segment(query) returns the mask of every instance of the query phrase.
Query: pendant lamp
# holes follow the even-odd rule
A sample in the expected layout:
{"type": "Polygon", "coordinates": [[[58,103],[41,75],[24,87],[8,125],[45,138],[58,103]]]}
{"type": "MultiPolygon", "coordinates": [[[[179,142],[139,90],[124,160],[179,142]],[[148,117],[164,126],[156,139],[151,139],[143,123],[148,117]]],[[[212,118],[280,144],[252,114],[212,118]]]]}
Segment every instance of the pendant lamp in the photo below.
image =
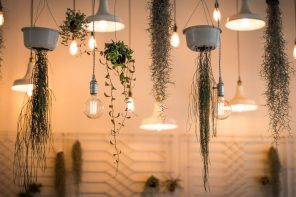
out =
{"type": "Polygon", "coordinates": [[[11,88],[13,91],[24,92],[28,92],[26,93],[30,96],[32,92],[33,88],[33,85],[31,81],[32,72],[34,64],[33,65],[33,61],[32,52],[31,55],[29,59],[29,63],[28,64],[26,73],[24,77],[20,79],[15,80],[11,88]]]}
{"type": "Polygon", "coordinates": [[[258,107],[255,102],[255,101],[245,96],[244,89],[242,85],[242,83],[240,75],[240,55],[239,36],[239,32],[237,32],[237,49],[238,53],[237,58],[238,56],[238,78],[235,96],[234,97],[229,103],[230,103],[232,110],[232,112],[240,112],[253,111],[257,109],[258,107]]]}
{"type": "Polygon", "coordinates": [[[156,100],[153,111],[152,116],[143,120],[141,126],[140,124],[140,129],[147,130],[154,130],[159,131],[176,129],[178,127],[175,120],[173,119],[166,119],[162,114],[163,111],[161,107],[161,103],[157,100],[156,100]]]}
{"type": "Polygon", "coordinates": [[[249,6],[249,0],[242,0],[242,4],[240,12],[235,15],[231,16],[227,18],[227,22],[225,26],[229,29],[239,31],[250,31],[259,29],[264,27],[265,26],[265,22],[264,21],[260,16],[256,14],[251,12],[249,6]]]}
{"type": "Polygon", "coordinates": [[[99,8],[96,14],[91,16],[88,16],[87,19],[89,22],[87,29],[87,30],[91,32],[93,31],[93,27],[92,22],[94,22],[94,32],[110,32],[119,31],[123,29],[125,27],[122,21],[119,17],[116,16],[111,14],[109,11],[108,4],[108,0],[100,0],[99,8]]]}

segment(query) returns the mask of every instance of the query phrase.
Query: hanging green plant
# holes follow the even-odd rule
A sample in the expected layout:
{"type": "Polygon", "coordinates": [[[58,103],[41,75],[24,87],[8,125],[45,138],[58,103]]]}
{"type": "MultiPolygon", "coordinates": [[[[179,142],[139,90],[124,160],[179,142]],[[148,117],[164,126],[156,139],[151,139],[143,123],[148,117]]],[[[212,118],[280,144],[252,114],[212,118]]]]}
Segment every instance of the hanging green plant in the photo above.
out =
{"type": "Polygon", "coordinates": [[[42,184],[33,183],[29,185],[28,190],[27,190],[24,192],[20,192],[18,195],[18,197],[34,197],[34,194],[42,192],[41,191],[42,184]]]}
{"type": "Polygon", "coordinates": [[[122,128],[125,126],[125,121],[131,117],[127,108],[127,102],[131,95],[133,86],[133,82],[135,81],[134,75],[135,71],[135,61],[132,56],[133,52],[123,41],[113,41],[110,43],[106,43],[104,51],[99,52],[105,59],[104,63],[101,60],[101,64],[105,65],[107,73],[105,77],[105,87],[110,88],[110,92],[104,92],[105,97],[110,98],[109,109],[109,114],[110,120],[112,124],[111,133],[112,138],[109,143],[114,147],[115,151],[113,155],[115,159],[116,169],[117,174],[121,150],[118,147],[117,140],[117,136],[122,128]],[[123,99],[126,106],[124,110],[120,111],[115,110],[115,104],[116,96],[115,94],[117,89],[115,86],[114,78],[118,79],[122,87],[121,95],[123,95],[123,99]]]}
{"type": "Polygon", "coordinates": [[[79,11],[73,10],[69,8],[68,8],[66,12],[66,18],[60,26],[60,30],[59,32],[61,36],[62,39],[61,44],[66,45],[64,46],[69,46],[70,44],[73,40],[77,41],[78,40],[79,42],[78,47],[84,46],[85,45],[85,41],[89,33],[86,29],[88,22],[87,24],[86,16],[85,14],[79,11]]]}
{"type": "Polygon", "coordinates": [[[172,25],[172,6],[169,0],[152,0],[148,2],[148,7],[150,11],[149,18],[149,26],[148,30],[150,34],[151,50],[151,56],[152,62],[150,66],[151,77],[153,84],[152,90],[155,100],[159,99],[159,101],[162,105],[161,104],[162,112],[165,108],[163,105],[165,100],[167,99],[168,93],[167,91],[168,85],[173,83],[171,79],[171,73],[172,69],[170,61],[170,54],[171,48],[170,41],[172,25]]]}
{"type": "Polygon", "coordinates": [[[146,181],[144,187],[143,193],[141,193],[145,196],[146,195],[151,195],[153,196],[159,193],[160,187],[160,180],[156,177],[152,175],[152,176],[149,177],[146,181]]]}
{"type": "Polygon", "coordinates": [[[278,197],[280,196],[281,186],[280,176],[281,166],[279,157],[277,148],[271,147],[269,150],[268,156],[270,171],[270,181],[272,188],[272,197],[278,197]]]}
{"type": "Polygon", "coordinates": [[[193,126],[197,140],[199,140],[202,158],[203,158],[203,175],[204,187],[206,191],[209,189],[208,181],[209,163],[209,146],[211,126],[213,130],[215,127],[215,120],[214,116],[217,97],[216,96],[216,92],[214,88],[216,84],[213,75],[211,65],[211,48],[205,48],[199,52],[198,57],[196,61],[196,69],[194,73],[193,80],[191,86],[190,99],[188,109],[188,122],[189,130],[193,126]]]}
{"type": "Polygon", "coordinates": [[[34,66],[31,80],[34,87],[31,98],[29,97],[22,109],[18,119],[17,130],[17,136],[15,145],[14,164],[14,180],[18,181],[19,185],[24,187],[25,190],[28,189],[29,185],[37,181],[37,172],[38,168],[44,170],[46,166],[46,153],[50,150],[49,146],[52,142],[52,134],[50,121],[51,113],[51,105],[52,93],[48,86],[48,69],[47,50],[39,49],[35,51],[36,58],[35,56],[36,61],[34,66]]]}
{"type": "Polygon", "coordinates": [[[290,109],[289,102],[289,96],[290,92],[289,88],[290,82],[290,77],[294,71],[292,67],[290,66],[287,55],[285,52],[285,45],[286,43],[283,36],[282,17],[281,11],[278,5],[280,1],[276,0],[267,0],[267,7],[266,28],[264,32],[265,43],[264,46],[263,63],[261,67],[261,77],[265,80],[266,88],[265,93],[264,91],[265,96],[266,108],[267,106],[269,117],[269,128],[272,132],[275,143],[277,144],[280,137],[282,133],[286,131],[290,132],[290,117],[289,113],[290,109]]]}
{"type": "Polygon", "coordinates": [[[163,183],[164,188],[166,192],[173,193],[178,189],[182,189],[182,187],[180,183],[181,181],[181,179],[177,178],[168,178],[170,179],[166,179],[163,183]]]}
{"type": "Polygon", "coordinates": [[[76,141],[72,147],[72,158],[73,162],[72,171],[73,169],[74,182],[76,185],[76,196],[78,196],[79,192],[79,184],[81,183],[82,179],[82,151],[80,142],[77,139],[76,141]]]}
{"type": "Polygon", "coordinates": [[[65,197],[66,195],[66,176],[65,161],[65,157],[63,152],[58,152],[56,156],[55,171],[55,185],[54,183],[56,195],[58,197],[65,197]]]}

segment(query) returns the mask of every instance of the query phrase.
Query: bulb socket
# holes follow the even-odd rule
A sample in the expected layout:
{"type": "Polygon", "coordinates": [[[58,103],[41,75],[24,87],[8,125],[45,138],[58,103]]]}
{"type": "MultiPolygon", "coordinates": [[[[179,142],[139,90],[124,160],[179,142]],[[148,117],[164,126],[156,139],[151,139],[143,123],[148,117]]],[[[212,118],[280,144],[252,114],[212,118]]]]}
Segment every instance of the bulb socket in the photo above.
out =
{"type": "Polygon", "coordinates": [[[96,95],[98,92],[98,84],[94,76],[93,76],[92,80],[90,82],[90,94],[92,95],[96,95]]]}
{"type": "Polygon", "coordinates": [[[220,82],[217,84],[217,89],[218,97],[224,97],[224,83],[222,81],[218,81],[220,82]]]}

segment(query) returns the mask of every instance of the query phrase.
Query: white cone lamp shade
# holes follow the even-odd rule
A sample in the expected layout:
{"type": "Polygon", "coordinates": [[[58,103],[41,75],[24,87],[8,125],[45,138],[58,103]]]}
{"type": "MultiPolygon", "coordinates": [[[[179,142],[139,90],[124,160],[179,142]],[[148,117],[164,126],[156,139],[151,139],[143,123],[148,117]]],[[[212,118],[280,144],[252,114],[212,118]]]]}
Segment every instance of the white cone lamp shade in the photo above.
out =
{"type": "Polygon", "coordinates": [[[15,80],[11,88],[13,91],[24,92],[28,92],[28,93],[32,91],[33,89],[33,85],[30,80],[32,75],[32,71],[34,64],[33,66],[33,61],[31,57],[30,59],[27,68],[27,70],[25,76],[23,78],[15,80]]]}
{"type": "Polygon", "coordinates": [[[141,126],[140,124],[140,129],[147,130],[153,130],[158,131],[171,130],[175,129],[178,127],[175,120],[171,119],[163,119],[162,115],[160,114],[162,113],[161,111],[160,102],[156,102],[154,106],[154,108],[152,116],[143,120],[141,126]]]}
{"type": "Polygon", "coordinates": [[[110,32],[119,31],[123,29],[125,27],[121,19],[118,17],[114,15],[110,14],[108,7],[108,0],[100,0],[99,8],[96,14],[91,16],[89,16],[87,17],[88,25],[87,30],[92,32],[93,30],[93,20],[94,22],[94,31],[97,32],[110,32]]]}
{"type": "Polygon", "coordinates": [[[249,0],[242,0],[242,6],[240,11],[238,14],[228,17],[227,20],[226,27],[229,29],[237,31],[250,31],[259,29],[264,27],[265,26],[265,22],[260,16],[256,14],[251,12],[249,8],[249,0]]]}
{"type": "Polygon", "coordinates": [[[255,102],[255,101],[246,97],[244,93],[244,89],[240,80],[238,80],[237,85],[235,97],[229,102],[230,106],[231,104],[232,112],[242,112],[253,111],[257,109],[258,107],[255,102]]]}

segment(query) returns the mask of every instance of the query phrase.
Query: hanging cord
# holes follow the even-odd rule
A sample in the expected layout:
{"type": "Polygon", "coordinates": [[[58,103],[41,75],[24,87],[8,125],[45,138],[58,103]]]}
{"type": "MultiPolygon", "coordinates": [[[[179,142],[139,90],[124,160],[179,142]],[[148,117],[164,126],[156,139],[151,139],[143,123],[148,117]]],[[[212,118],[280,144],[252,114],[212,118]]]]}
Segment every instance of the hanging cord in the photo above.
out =
{"type": "Polygon", "coordinates": [[[73,9],[75,13],[76,7],[76,0],[73,0],[73,9]]]}
{"type": "Polygon", "coordinates": [[[34,27],[37,21],[41,15],[43,11],[45,8],[46,6],[48,10],[50,15],[54,22],[57,28],[59,28],[59,26],[51,10],[47,0],[40,0],[38,4],[35,18],[34,25],[34,27]],[[43,3],[42,8],[41,5],[42,1],[43,3]]]}
{"type": "MultiPolygon", "coordinates": [[[[241,81],[240,66],[240,35],[238,30],[237,33],[237,57],[238,73],[238,79],[239,83],[241,81]]],[[[236,12],[238,12],[238,0],[236,0],[236,12]]]]}
{"type": "Polygon", "coordinates": [[[30,11],[30,26],[32,27],[33,26],[33,22],[34,8],[34,0],[31,0],[30,11]]]}
{"type": "Polygon", "coordinates": [[[0,0],[0,10],[2,13],[3,10],[2,1],[0,0]]]}
{"type": "MultiPolygon", "coordinates": [[[[214,8],[220,11],[219,8],[219,4],[218,0],[215,0],[214,8]]],[[[217,23],[219,29],[220,27],[220,20],[219,17],[217,23]]]]}
{"type": "Polygon", "coordinates": [[[218,59],[219,73],[219,83],[221,81],[222,83],[222,73],[221,69],[222,71],[221,66],[221,39],[219,35],[219,44],[218,55],[219,55],[218,59]]]}
{"type": "Polygon", "coordinates": [[[204,13],[206,18],[207,24],[209,24],[208,19],[208,15],[211,21],[212,27],[213,25],[213,21],[212,21],[210,13],[208,8],[205,2],[203,1],[205,0],[200,0],[195,7],[189,18],[186,22],[183,28],[184,29],[185,29],[187,25],[193,16],[198,7],[199,7],[199,6],[201,2],[203,7],[203,11],[204,13]]]}
{"type": "MultiPolygon", "coordinates": [[[[295,18],[294,21],[295,23],[295,27],[294,25],[295,31],[295,35],[296,33],[296,0],[294,0],[294,12],[295,16],[294,14],[295,18]]],[[[295,45],[296,43],[296,37],[295,39],[295,45]]]]}
{"type": "MultiPolygon", "coordinates": [[[[115,40],[117,43],[117,24],[115,21],[115,40]]],[[[115,0],[114,5],[114,18],[115,20],[116,12],[116,8],[117,0],[115,0]]]]}
{"type": "Polygon", "coordinates": [[[129,33],[128,37],[129,41],[129,48],[131,48],[131,0],[129,0],[129,33]]]}
{"type": "Polygon", "coordinates": [[[174,0],[174,21],[176,27],[176,0],[174,0]]]}
{"type": "MultiPolygon", "coordinates": [[[[93,71],[92,76],[94,80],[95,78],[95,61],[96,47],[93,49],[93,71]]],[[[94,27],[95,27],[94,20],[92,22],[93,29],[92,30],[92,35],[95,40],[95,36],[94,27]]],[[[92,0],[92,15],[94,15],[95,0],[92,0]]]]}

